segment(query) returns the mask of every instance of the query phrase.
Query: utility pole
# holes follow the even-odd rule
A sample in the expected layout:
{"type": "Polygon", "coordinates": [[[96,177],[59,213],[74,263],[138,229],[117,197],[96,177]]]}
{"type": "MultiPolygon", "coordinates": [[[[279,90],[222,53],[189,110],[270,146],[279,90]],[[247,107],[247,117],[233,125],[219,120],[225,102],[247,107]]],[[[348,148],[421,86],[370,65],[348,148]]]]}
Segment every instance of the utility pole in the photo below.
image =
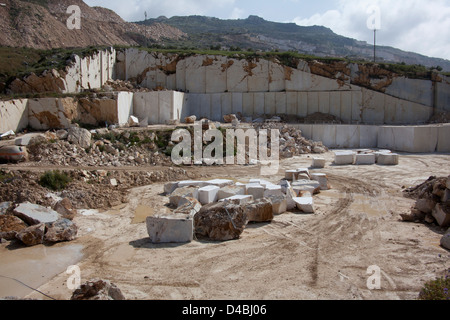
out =
{"type": "Polygon", "coordinates": [[[147,19],[147,11],[145,11],[145,20],[144,24],[145,32],[145,46],[148,47],[148,42],[147,31],[147,27],[146,23],[147,19]]]}
{"type": "Polygon", "coordinates": [[[378,30],[374,29],[374,63],[376,63],[376,31],[378,30]]]}

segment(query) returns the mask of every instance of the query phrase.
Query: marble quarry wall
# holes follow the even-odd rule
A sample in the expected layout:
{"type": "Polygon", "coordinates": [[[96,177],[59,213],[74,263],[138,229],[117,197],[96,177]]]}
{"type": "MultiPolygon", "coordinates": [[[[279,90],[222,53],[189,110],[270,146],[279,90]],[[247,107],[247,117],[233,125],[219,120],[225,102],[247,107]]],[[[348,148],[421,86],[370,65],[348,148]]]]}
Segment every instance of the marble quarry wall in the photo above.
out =
{"type": "Polygon", "coordinates": [[[371,79],[368,84],[359,65],[341,66],[339,70],[331,70],[328,77],[312,73],[325,73],[325,66],[311,65],[304,61],[299,62],[297,68],[285,67],[275,60],[271,61],[261,58],[247,60],[222,56],[197,55],[182,57],[177,54],[152,53],[135,49],[127,49],[123,51],[106,50],[85,58],[75,57],[75,62],[60,73],[53,70],[41,77],[41,83],[24,79],[14,85],[25,90],[55,90],[62,93],[76,93],[86,89],[99,88],[110,79],[134,80],[138,85],[156,90],[149,92],[112,92],[95,99],[68,97],[63,98],[19,99],[0,102],[0,133],[12,130],[16,132],[28,127],[38,130],[65,128],[75,121],[88,124],[126,124],[132,114],[148,124],[162,124],[178,120],[182,122],[187,116],[196,115],[198,119],[204,117],[214,121],[222,121],[224,115],[241,113],[245,117],[280,115],[304,117],[318,112],[335,116],[344,124],[312,124],[298,125],[305,137],[323,142],[329,148],[372,148],[377,147],[408,152],[450,152],[450,125],[425,125],[433,115],[441,111],[450,111],[450,77],[436,77],[435,81],[410,79],[399,77],[371,79]],[[365,82],[364,87],[353,84],[365,82]]]}
{"type": "Polygon", "coordinates": [[[335,115],[345,123],[386,124],[415,124],[426,123],[437,111],[450,111],[450,78],[442,76],[435,77],[435,81],[412,79],[384,74],[372,79],[363,78],[359,65],[349,65],[340,72],[331,70],[328,77],[312,73],[309,64],[301,60],[296,68],[287,67],[275,60],[271,61],[262,58],[246,59],[231,58],[224,56],[197,55],[182,57],[177,54],[152,53],[135,49],[128,49],[119,54],[116,69],[118,78],[136,81],[139,85],[152,89],[164,89],[183,92],[189,94],[189,106],[199,116],[217,115],[217,111],[221,110],[221,117],[229,112],[231,99],[231,110],[237,110],[248,115],[265,114],[269,115],[284,114],[302,117],[318,112],[335,115]],[[352,84],[365,82],[366,87],[352,84]]]}
{"type": "Polygon", "coordinates": [[[69,94],[74,93],[78,93],[84,90],[95,89],[101,88],[107,81],[115,78],[116,50],[112,48],[108,50],[103,50],[86,57],[81,57],[77,55],[73,55],[73,61],[63,70],[56,70],[54,69],[46,71],[41,75],[37,75],[32,73],[28,76],[21,79],[17,78],[9,85],[9,91],[14,94],[29,93],[43,93],[47,92],[69,94]]]}

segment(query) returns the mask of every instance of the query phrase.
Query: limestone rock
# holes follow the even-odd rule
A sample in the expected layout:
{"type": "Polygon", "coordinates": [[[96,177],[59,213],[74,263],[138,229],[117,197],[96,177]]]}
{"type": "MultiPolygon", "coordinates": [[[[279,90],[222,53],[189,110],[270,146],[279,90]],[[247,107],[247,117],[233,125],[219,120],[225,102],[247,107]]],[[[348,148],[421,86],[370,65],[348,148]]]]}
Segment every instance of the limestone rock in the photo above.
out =
{"type": "Polygon", "coordinates": [[[450,250],[450,227],[441,239],[440,244],[440,245],[445,248],[449,250],[450,250]]]}
{"type": "Polygon", "coordinates": [[[234,114],[227,114],[229,115],[224,115],[223,118],[225,123],[233,123],[233,121],[238,121],[238,119],[236,115],[234,114]]]}
{"type": "Polygon", "coordinates": [[[272,221],[274,217],[273,213],[272,202],[264,198],[262,199],[258,199],[254,201],[244,205],[243,208],[249,222],[265,222],[272,221]]]}
{"type": "Polygon", "coordinates": [[[0,215],[6,214],[9,209],[10,209],[12,202],[6,201],[8,202],[4,202],[0,203],[0,215]]]}
{"type": "Polygon", "coordinates": [[[107,280],[91,280],[93,281],[88,281],[80,286],[80,288],[74,291],[72,295],[71,300],[126,300],[120,289],[114,284],[107,280]]]}
{"type": "Polygon", "coordinates": [[[0,238],[3,238],[7,240],[11,240],[15,239],[16,234],[22,230],[27,228],[28,226],[22,220],[15,216],[9,215],[0,215],[0,238]]]}
{"type": "Polygon", "coordinates": [[[429,212],[430,214],[436,205],[436,202],[431,199],[428,199],[424,198],[422,199],[418,199],[415,204],[415,208],[420,211],[428,214],[429,212]]]}
{"type": "Polygon", "coordinates": [[[32,246],[40,244],[42,244],[44,240],[45,230],[45,223],[39,223],[41,224],[34,225],[29,227],[22,230],[16,234],[16,238],[23,242],[24,244],[28,246],[32,246]]]}
{"type": "Polygon", "coordinates": [[[72,204],[68,198],[65,198],[57,202],[53,208],[53,210],[60,214],[62,218],[73,220],[76,215],[77,214],[76,209],[73,208],[72,204]]]}
{"type": "Polygon", "coordinates": [[[69,128],[67,140],[72,143],[78,144],[79,145],[83,148],[88,148],[91,144],[91,139],[92,137],[91,132],[85,129],[76,127],[69,128]]]}
{"type": "Polygon", "coordinates": [[[178,215],[183,214],[181,215],[186,215],[192,218],[201,210],[202,206],[200,202],[196,199],[191,197],[185,197],[187,198],[182,198],[178,203],[178,207],[174,212],[174,214],[178,215]]]}
{"type": "Polygon", "coordinates": [[[198,189],[195,187],[183,187],[177,189],[173,192],[171,194],[169,198],[170,204],[171,205],[178,208],[180,200],[187,197],[192,198],[198,199],[198,189]]]}
{"type": "Polygon", "coordinates": [[[74,240],[77,234],[78,228],[71,220],[67,219],[60,219],[49,226],[47,231],[44,237],[45,240],[51,242],[55,242],[70,241],[74,240]]]}
{"type": "Polygon", "coordinates": [[[248,222],[248,218],[242,207],[224,202],[218,202],[220,203],[215,203],[204,206],[194,217],[194,227],[195,233],[198,238],[206,238],[213,241],[225,241],[238,239],[244,230],[248,222]]]}
{"type": "Polygon", "coordinates": [[[190,116],[185,118],[185,123],[188,124],[194,124],[197,119],[198,118],[194,115],[190,116]]]}
{"type": "Polygon", "coordinates": [[[56,135],[59,140],[63,140],[67,139],[68,135],[68,132],[65,130],[61,129],[56,132],[56,135]]]}
{"type": "Polygon", "coordinates": [[[445,203],[441,204],[437,204],[433,210],[432,213],[433,216],[441,227],[446,227],[450,226],[450,204],[446,204],[445,203]]]}
{"type": "Polygon", "coordinates": [[[42,206],[27,202],[19,205],[14,211],[14,215],[15,215],[24,221],[29,225],[34,225],[42,223],[52,223],[56,221],[60,218],[58,213],[55,211],[42,206]]]}

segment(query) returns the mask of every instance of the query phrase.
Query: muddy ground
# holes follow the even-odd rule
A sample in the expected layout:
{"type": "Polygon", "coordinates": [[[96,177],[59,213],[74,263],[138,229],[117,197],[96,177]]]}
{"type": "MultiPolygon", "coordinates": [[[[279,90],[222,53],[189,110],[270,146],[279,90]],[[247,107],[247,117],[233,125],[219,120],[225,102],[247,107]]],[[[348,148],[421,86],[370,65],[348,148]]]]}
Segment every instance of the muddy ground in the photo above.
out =
{"type": "MultiPolygon", "coordinates": [[[[421,288],[425,282],[443,274],[450,265],[450,252],[439,246],[444,230],[435,225],[402,222],[399,214],[408,212],[415,201],[402,196],[402,189],[422,183],[430,176],[449,176],[450,155],[402,155],[398,166],[331,166],[333,155],[330,151],[324,155],[328,160],[326,169],[314,170],[328,174],[332,188],[315,196],[316,213],[312,215],[289,213],[277,216],[271,223],[249,224],[239,240],[218,243],[196,240],[188,244],[152,244],[149,240],[144,220],[147,214],[159,214],[170,209],[165,206],[169,199],[162,195],[164,182],[157,182],[131,189],[127,202],[110,210],[80,213],[73,221],[79,226],[78,238],[70,243],[59,243],[51,249],[62,250],[70,246],[78,246],[80,256],[66,264],[78,264],[82,282],[98,278],[109,280],[118,286],[128,300],[172,299],[277,300],[326,300],[330,299],[345,300],[359,299],[378,300],[416,299],[421,288]],[[368,290],[368,267],[375,265],[381,269],[381,290],[368,290]]],[[[241,181],[259,176],[259,168],[252,166],[226,167],[184,167],[189,177],[231,178],[241,181]]],[[[37,271],[34,276],[46,280],[36,288],[55,299],[70,299],[73,290],[68,289],[69,276],[63,267],[47,279],[37,271]]],[[[284,170],[301,167],[310,167],[312,155],[305,155],[282,161],[278,176],[262,177],[275,183],[284,177],[284,170]]],[[[23,249],[4,242],[0,247],[0,256],[19,259],[23,249]]],[[[32,291],[23,296],[29,298],[48,299],[40,293],[32,291]]],[[[34,249],[42,251],[42,245],[34,249]]]]}

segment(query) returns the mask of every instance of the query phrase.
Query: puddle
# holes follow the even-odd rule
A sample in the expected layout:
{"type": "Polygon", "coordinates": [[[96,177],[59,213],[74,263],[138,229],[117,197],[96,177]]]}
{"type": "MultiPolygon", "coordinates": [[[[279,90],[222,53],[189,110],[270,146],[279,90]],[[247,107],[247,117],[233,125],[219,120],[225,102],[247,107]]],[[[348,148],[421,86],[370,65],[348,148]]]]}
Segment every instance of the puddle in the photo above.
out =
{"type": "MultiPolygon", "coordinates": [[[[59,246],[47,247],[42,245],[26,248],[21,248],[13,250],[9,250],[3,246],[0,249],[0,297],[13,296],[22,298],[27,295],[33,292],[33,290],[13,280],[4,277],[14,278],[33,288],[37,288],[50,280],[57,275],[66,271],[68,266],[73,265],[80,261],[83,255],[82,253],[83,245],[69,244],[59,246]]],[[[41,299],[47,299],[44,295],[41,299]]]]}
{"type": "Polygon", "coordinates": [[[131,223],[133,224],[137,224],[145,222],[147,217],[152,216],[155,214],[155,209],[145,205],[141,205],[137,207],[135,211],[134,217],[131,223]]]}

